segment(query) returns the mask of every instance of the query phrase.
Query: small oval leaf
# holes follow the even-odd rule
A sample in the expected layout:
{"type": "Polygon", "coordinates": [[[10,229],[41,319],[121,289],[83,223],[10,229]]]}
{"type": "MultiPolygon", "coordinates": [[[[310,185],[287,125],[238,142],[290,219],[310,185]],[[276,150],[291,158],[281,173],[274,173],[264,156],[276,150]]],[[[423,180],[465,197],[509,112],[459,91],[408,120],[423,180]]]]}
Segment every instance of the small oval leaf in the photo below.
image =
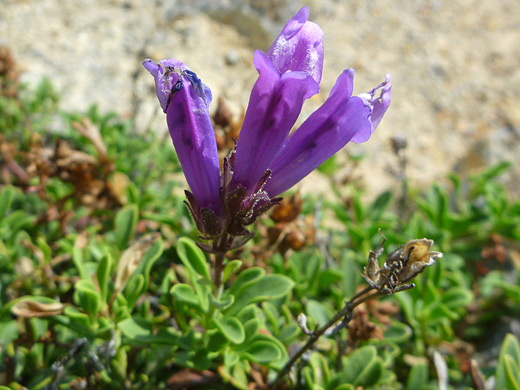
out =
{"type": "Polygon", "coordinates": [[[203,251],[196,245],[194,241],[186,237],[182,237],[178,240],[177,247],[177,252],[181,260],[185,266],[194,270],[198,274],[202,276],[207,279],[211,279],[207,262],[206,258],[203,251]]]}
{"type": "Polygon", "coordinates": [[[279,349],[277,345],[267,340],[260,340],[254,342],[250,345],[248,347],[245,352],[246,352],[249,359],[250,360],[260,364],[264,364],[271,363],[281,358],[281,354],[279,349]]]}
{"type": "Polygon", "coordinates": [[[187,304],[193,307],[200,307],[200,302],[197,296],[190,285],[184,284],[176,284],[171,288],[170,293],[173,297],[175,299],[179,301],[187,304]]]}
{"type": "Polygon", "coordinates": [[[212,323],[229,341],[235,344],[240,344],[244,342],[245,338],[245,333],[244,328],[238,319],[233,317],[222,319],[213,318],[212,323]]]}

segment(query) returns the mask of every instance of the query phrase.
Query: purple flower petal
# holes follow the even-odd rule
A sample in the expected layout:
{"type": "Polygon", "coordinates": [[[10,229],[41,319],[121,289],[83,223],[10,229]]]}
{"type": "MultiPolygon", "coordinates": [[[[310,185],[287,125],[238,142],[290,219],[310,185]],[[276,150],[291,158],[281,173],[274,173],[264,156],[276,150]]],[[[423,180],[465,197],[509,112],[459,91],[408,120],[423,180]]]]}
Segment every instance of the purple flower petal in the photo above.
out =
{"type": "MultiPolygon", "coordinates": [[[[352,97],[354,70],[348,69],[340,75],[328,98],[323,105],[308,118],[297,131],[290,136],[279,154],[270,166],[272,173],[272,178],[266,183],[265,190],[273,197],[289,189],[352,140],[365,141],[369,138],[375,127],[371,122],[370,115],[374,115],[377,106],[376,118],[379,122],[390,101],[390,87],[382,92],[381,102],[360,97],[352,97]]],[[[372,91],[372,99],[377,88],[372,91]]],[[[378,88],[385,86],[381,84],[378,88]]]]}
{"type": "Polygon", "coordinates": [[[371,111],[370,119],[371,123],[371,127],[370,132],[359,132],[353,137],[351,141],[357,143],[361,143],[366,142],[377,127],[382,119],[390,104],[391,100],[391,85],[389,84],[391,80],[391,74],[386,74],[385,81],[368,93],[359,95],[365,102],[366,105],[370,107],[371,111]],[[375,98],[374,96],[378,89],[381,89],[380,97],[375,98]]]}
{"type": "Polygon", "coordinates": [[[301,71],[310,76],[319,84],[321,80],[323,65],[323,32],[317,24],[307,21],[309,13],[308,7],[303,7],[293,18],[289,20],[266,54],[271,60],[273,64],[280,74],[290,71],[301,71]]]}
{"type": "Polygon", "coordinates": [[[241,132],[238,140],[235,161],[235,171],[233,175],[233,185],[241,184],[252,191],[282,146],[299,115],[306,95],[311,90],[318,91],[318,86],[312,78],[300,72],[288,72],[280,76],[263,52],[257,51],[255,55],[255,63],[260,75],[258,80],[253,89],[241,132]]]}
{"type": "Polygon", "coordinates": [[[281,148],[298,117],[305,99],[310,97],[318,92],[323,65],[323,32],[315,23],[307,22],[308,8],[302,8],[287,24],[266,54],[260,51],[255,51],[254,64],[259,73],[259,77],[253,88],[236,149],[235,170],[232,180],[233,186],[242,185],[250,191],[254,189],[256,185],[281,148]]]}
{"type": "Polygon", "coordinates": [[[211,99],[211,92],[192,71],[181,62],[172,59],[160,61],[158,65],[147,59],[142,65],[155,77],[157,95],[163,109],[166,113],[168,126],[172,140],[187,181],[199,207],[212,209],[218,214],[222,208],[219,193],[220,186],[219,169],[219,162],[215,136],[208,111],[208,106],[211,99]]]}

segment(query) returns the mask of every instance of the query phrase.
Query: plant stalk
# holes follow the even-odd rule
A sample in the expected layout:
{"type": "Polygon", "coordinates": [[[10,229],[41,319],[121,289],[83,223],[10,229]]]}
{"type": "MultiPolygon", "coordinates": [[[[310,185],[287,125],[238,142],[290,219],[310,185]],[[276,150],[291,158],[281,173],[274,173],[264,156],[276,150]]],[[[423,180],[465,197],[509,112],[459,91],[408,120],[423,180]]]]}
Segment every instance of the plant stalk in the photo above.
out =
{"type": "MultiPolygon", "coordinates": [[[[280,388],[286,375],[290,372],[293,366],[304,353],[311,349],[320,337],[330,328],[343,318],[344,318],[342,325],[347,325],[352,318],[355,307],[371,299],[375,298],[384,294],[384,291],[378,290],[370,294],[366,294],[375,288],[368,286],[366,288],[359,292],[352,298],[346,302],[344,308],[339,311],[323,326],[312,333],[306,343],[297,353],[293,355],[278,374],[275,380],[269,385],[269,389],[276,390],[280,388]]],[[[413,288],[414,284],[400,286],[393,292],[397,292],[412,288],[413,288]]]]}

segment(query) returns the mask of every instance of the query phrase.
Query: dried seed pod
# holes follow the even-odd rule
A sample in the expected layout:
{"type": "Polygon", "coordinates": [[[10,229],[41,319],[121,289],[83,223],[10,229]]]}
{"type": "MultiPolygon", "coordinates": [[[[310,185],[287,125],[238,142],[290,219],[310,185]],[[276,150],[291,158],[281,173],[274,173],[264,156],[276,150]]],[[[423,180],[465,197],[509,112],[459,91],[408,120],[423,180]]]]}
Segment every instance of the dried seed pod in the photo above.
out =
{"type": "Polygon", "coordinates": [[[362,276],[372,288],[379,288],[381,284],[380,281],[380,268],[377,259],[377,254],[373,251],[369,251],[369,259],[367,264],[364,268],[364,274],[362,276]]]}
{"type": "Polygon", "coordinates": [[[367,265],[364,269],[362,276],[372,288],[381,290],[385,289],[388,293],[392,293],[397,287],[410,281],[423,271],[428,266],[433,265],[438,258],[442,257],[442,253],[429,250],[435,242],[426,238],[422,239],[411,240],[388,255],[383,267],[380,268],[377,259],[382,252],[384,243],[386,238],[380,233],[383,239],[376,251],[370,251],[367,265]]]}
{"type": "Polygon", "coordinates": [[[424,238],[425,239],[421,239],[408,241],[402,250],[402,268],[397,272],[398,283],[402,284],[407,282],[414,278],[421,273],[429,266],[433,265],[438,258],[442,257],[442,252],[429,251],[435,241],[424,238]]]}

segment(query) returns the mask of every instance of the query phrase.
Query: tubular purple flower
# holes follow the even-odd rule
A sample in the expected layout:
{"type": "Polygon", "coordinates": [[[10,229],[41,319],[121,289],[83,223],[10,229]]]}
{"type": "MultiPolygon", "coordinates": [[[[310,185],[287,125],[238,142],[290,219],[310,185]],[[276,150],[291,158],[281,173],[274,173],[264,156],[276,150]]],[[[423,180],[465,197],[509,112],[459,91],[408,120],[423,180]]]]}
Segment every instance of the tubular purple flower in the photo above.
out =
{"type": "Polygon", "coordinates": [[[297,183],[351,141],[358,143],[367,141],[379,123],[390,104],[391,94],[390,75],[386,77],[384,82],[367,94],[352,97],[354,69],[348,69],[341,74],[324,104],[317,110],[289,137],[278,155],[269,168],[272,172],[272,177],[266,184],[264,188],[271,198],[287,190],[297,183]],[[375,98],[375,94],[378,89],[382,89],[379,97],[375,98]]]}
{"type": "Polygon", "coordinates": [[[391,98],[390,75],[382,83],[367,93],[352,97],[354,70],[348,69],[340,75],[327,100],[293,134],[289,134],[300,113],[304,100],[318,92],[323,66],[323,31],[315,24],[308,21],[308,10],[305,6],[289,21],[267,52],[255,51],[253,63],[260,74],[251,93],[250,100],[236,147],[225,160],[219,176],[219,162],[214,131],[208,114],[211,92],[190,69],[177,60],[164,60],[156,64],[148,59],[142,64],[155,78],[157,96],[166,115],[171,137],[192,193],[187,192],[188,206],[204,238],[213,240],[213,246],[208,251],[222,252],[241,245],[253,236],[246,227],[282,199],[275,197],[290,188],[351,141],[359,143],[367,141],[380,122],[390,104],[391,98]]]}
{"type": "MultiPolygon", "coordinates": [[[[204,208],[212,210],[217,215],[221,213],[222,206],[219,194],[220,185],[219,164],[215,135],[208,111],[208,107],[211,100],[211,92],[191,70],[180,61],[171,59],[161,61],[157,64],[150,60],[145,60],[142,65],[154,76],[157,95],[163,109],[167,116],[167,123],[173,143],[186,178],[196,202],[196,209],[204,208]]],[[[194,210],[197,214],[199,210],[194,210]]]]}
{"type": "Polygon", "coordinates": [[[266,53],[255,51],[254,64],[259,73],[259,77],[253,88],[237,145],[232,184],[232,188],[241,185],[251,191],[255,189],[257,184],[280,150],[299,115],[304,101],[318,92],[323,66],[323,31],[315,24],[308,21],[308,9],[304,7],[287,23],[280,34],[266,53]]]}

